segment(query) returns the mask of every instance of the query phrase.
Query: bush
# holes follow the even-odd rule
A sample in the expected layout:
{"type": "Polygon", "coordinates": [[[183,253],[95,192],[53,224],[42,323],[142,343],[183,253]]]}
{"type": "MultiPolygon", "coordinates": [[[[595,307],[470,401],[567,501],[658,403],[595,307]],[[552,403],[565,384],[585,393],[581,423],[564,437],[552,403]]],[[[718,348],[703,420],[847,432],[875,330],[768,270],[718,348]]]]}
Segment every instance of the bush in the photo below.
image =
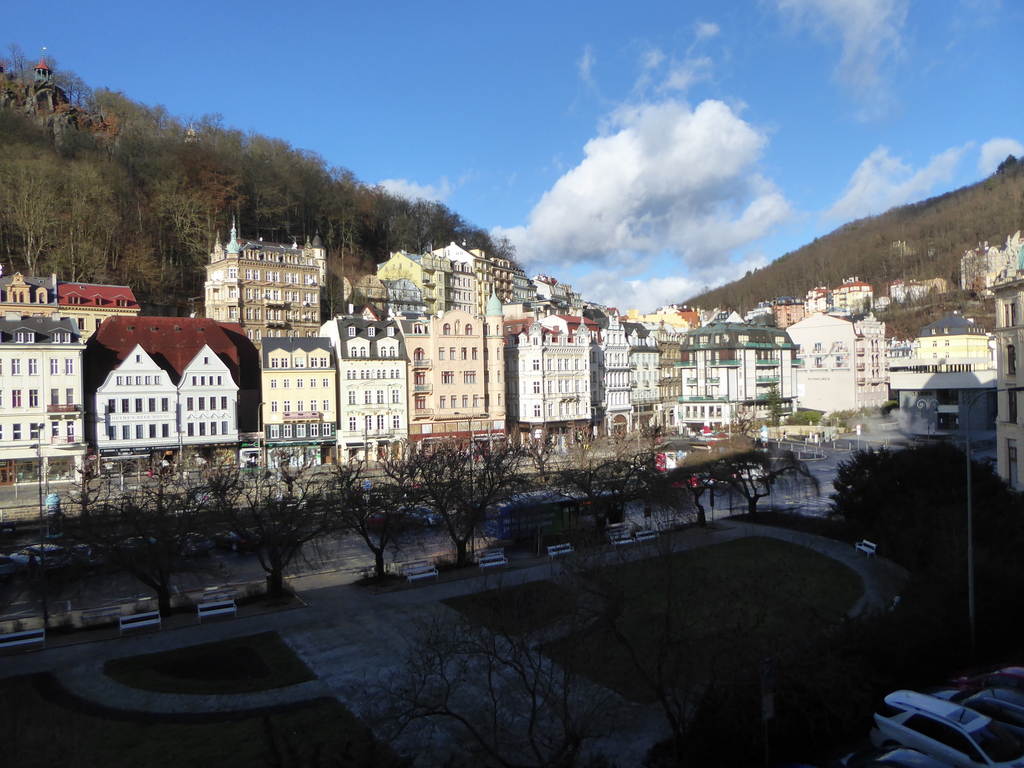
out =
{"type": "Polygon", "coordinates": [[[787,417],[786,422],[788,425],[801,426],[814,426],[819,424],[824,414],[819,411],[806,409],[802,409],[797,412],[787,417]]]}

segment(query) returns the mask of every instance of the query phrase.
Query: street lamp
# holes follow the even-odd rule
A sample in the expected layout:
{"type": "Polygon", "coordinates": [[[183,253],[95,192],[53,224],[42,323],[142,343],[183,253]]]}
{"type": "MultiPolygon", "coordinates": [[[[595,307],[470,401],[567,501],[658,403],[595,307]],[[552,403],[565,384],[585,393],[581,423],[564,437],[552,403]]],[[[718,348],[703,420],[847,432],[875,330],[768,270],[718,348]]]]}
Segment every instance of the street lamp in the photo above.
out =
{"type": "Polygon", "coordinates": [[[986,389],[965,398],[967,404],[965,417],[966,488],[967,536],[968,604],[970,635],[972,656],[976,656],[976,622],[975,599],[974,559],[973,530],[972,470],[971,447],[971,409],[980,398],[991,393],[997,394],[1001,392],[1014,393],[1024,390],[1024,386],[1001,389],[986,389]]]}

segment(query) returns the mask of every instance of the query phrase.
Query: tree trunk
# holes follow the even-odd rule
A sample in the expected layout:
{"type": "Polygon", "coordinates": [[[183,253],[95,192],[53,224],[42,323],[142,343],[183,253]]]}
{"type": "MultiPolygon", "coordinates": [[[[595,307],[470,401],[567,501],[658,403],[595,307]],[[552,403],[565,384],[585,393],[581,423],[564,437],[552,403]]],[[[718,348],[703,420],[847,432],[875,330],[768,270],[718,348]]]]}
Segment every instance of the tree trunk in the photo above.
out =
{"type": "Polygon", "coordinates": [[[468,539],[456,539],[454,542],[456,549],[456,567],[463,567],[467,564],[468,558],[468,539]]]}
{"type": "Polygon", "coordinates": [[[384,551],[382,549],[378,551],[374,551],[375,572],[378,579],[383,579],[385,575],[385,570],[384,551]]]}
{"type": "Polygon", "coordinates": [[[748,514],[751,519],[752,520],[756,518],[758,497],[754,496],[747,499],[748,509],[748,514]]]}
{"type": "Polygon", "coordinates": [[[268,597],[273,598],[279,598],[285,595],[283,580],[283,569],[274,567],[268,572],[268,597]]]}
{"type": "Polygon", "coordinates": [[[165,586],[162,586],[157,589],[158,609],[161,615],[165,617],[170,615],[171,611],[171,596],[169,587],[165,586]]]}

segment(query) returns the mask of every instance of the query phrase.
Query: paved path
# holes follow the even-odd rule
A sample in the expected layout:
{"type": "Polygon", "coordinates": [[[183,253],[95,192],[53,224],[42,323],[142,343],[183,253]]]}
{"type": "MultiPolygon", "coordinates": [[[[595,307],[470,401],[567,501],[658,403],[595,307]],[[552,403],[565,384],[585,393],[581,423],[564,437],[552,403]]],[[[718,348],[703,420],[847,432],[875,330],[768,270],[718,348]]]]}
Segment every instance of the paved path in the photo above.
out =
{"type": "MultiPolygon", "coordinates": [[[[296,578],[290,585],[306,604],[298,609],[248,614],[243,608],[237,619],[197,624],[191,618],[169,619],[163,631],[107,640],[51,647],[39,652],[0,657],[0,677],[51,671],[64,688],[81,698],[115,710],[158,713],[226,712],[253,709],[331,696],[336,698],[358,715],[365,713],[366,691],[400,659],[415,625],[433,612],[447,610],[440,600],[478,590],[488,583],[512,584],[548,578],[563,566],[517,553],[508,572],[468,578],[465,573],[446,574],[439,582],[378,592],[339,582],[340,573],[296,578]],[[119,685],[102,673],[103,665],[109,659],[155,652],[272,630],[278,632],[319,678],[309,683],[253,694],[208,696],[158,694],[119,685]]],[[[682,550],[759,534],[804,545],[846,564],[863,578],[866,590],[849,615],[888,608],[906,578],[903,570],[882,558],[867,558],[849,545],[799,532],[727,519],[705,529],[692,529],[671,535],[672,549],[682,550]]],[[[599,749],[625,757],[621,765],[637,765],[648,746],[667,735],[649,706],[620,701],[621,719],[630,721],[629,738],[617,737],[599,749]]],[[[656,550],[650,544],[600,555],[612,561],[622,557],[642,557],[656,550]]],[[[410,746],[423,734],[409,734],[410,746]]]]}

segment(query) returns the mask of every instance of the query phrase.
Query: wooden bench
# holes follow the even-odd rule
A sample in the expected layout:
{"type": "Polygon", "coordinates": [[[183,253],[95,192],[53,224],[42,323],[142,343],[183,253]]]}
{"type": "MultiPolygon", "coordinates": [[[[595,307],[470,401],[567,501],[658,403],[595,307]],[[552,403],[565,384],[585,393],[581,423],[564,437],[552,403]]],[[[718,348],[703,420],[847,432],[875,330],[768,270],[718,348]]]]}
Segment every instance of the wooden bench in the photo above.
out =
{"type": "Polygon", "coordinates": [[[158,630],[163,626],[159,610],[154,610],[120,617],[119,622],[120,633],[123,635],[125,630],[131,630],[155,626],[158,630]]]}
{"type": "Polygon", "coordinates": [[[420,580],[432,578],[437,579],[439,574],[437,568],[428,560],[419,560],[415,561],[410,561],[401,565],[400,571],[407,579],[410,584],[420,580]]]}
{"type": "Polygon", "coordinates": [[[553,558],[565,555],[572,554],[574,551],[574,546],[570,543],[559,544],[547,546],[547,552],[549,557],[553,558]]]}
{"type": "Polygon", "coordinates": [[[635,532],[635,538],[636,542],[640,543],[652,541],[656,541],[659,537],[659,532],[652,530],[644,530],[635,532]]]}
{"type": "Polygon", "coordinates": [[[478,558],[477,563],[480,568],[483,569],[501,566],[507,566],[508,561],[505,555],[504,548],[496,548],[485,552],[478,558]]]}
{"type": "Polygon", "coordinates": [[[856,550],[864,553],[868,557],[875,557],[877,545],[874,543],[867,540],[863,540],[854,544],[856,550]]]}
{"type": "Polygon", "coordinates": [[[81,616],[83,624],[88,622],[100,620],[111,620],[107,623],[113,623],[113,619],[120,619],[122,612],[122,607],[119,605],[83,610],[81,616]]]}
{"type": "Polygon", "coordinates": [[[45,647],[45,628],[29,630],[0,635],[0,651],[5,651],[10,649],[21,650],[25,650],[32,646],[45,647]]]}
{"type": "Polygon", "coordinates": [[[634,540],[631,532],[625,523],[620,523],[606,526],[606,532],[612,546],[621,546],[633,544],[634,540]]]}

